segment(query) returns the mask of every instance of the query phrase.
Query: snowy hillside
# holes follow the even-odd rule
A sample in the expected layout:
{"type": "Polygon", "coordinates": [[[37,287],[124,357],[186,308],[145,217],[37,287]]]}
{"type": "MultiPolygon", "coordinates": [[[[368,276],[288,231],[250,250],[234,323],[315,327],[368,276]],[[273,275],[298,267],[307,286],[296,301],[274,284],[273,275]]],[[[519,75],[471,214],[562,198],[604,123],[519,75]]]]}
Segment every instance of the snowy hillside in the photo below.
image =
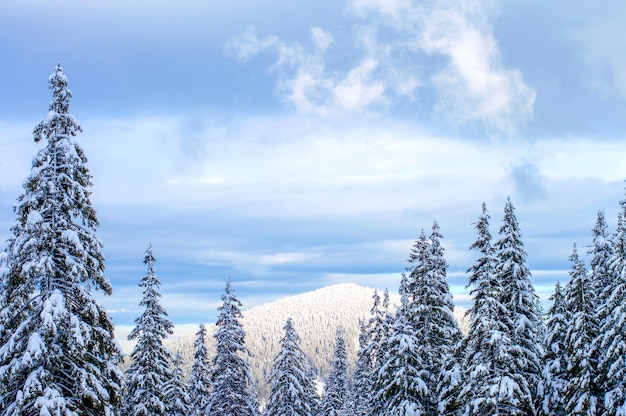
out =
{"type": "MultiPolygon", "coordinates": [[[[349,360],[354,361],[358,344],[359,319],[369,319],[374,289],[353,284],[338,284],[313,291],[289,297],[244,311],[243,325],[246,333],[246,344],[254,355],[250,360],[251,369],[260,388],[263,389],[266,377],[271,367],[272,360],[278,349],[280,340],[284,335],[284,325],[288,317],[292,319],[295,327],[301,338],[302,349],[307,353],[323,377],[329,371],[334,348],[335,334],[338,327],[342,326],[345,331],[346,347],[349,360]]],[[[169,345],[174,353],[181,352],[185,360],[187,370],[192,364],[194,335],[187,335],[169,345]]],[[[212,334],[215,327],[207,324],[209,356],[213,357],[214,351],[212,334]]],[[[390,311],[394,312],[399,302],[399,295],[391,295],[391,304],[390,311]]],[[[465,308],[456,308],[455,313],[458,321],[464,316],[465,308]]]]}

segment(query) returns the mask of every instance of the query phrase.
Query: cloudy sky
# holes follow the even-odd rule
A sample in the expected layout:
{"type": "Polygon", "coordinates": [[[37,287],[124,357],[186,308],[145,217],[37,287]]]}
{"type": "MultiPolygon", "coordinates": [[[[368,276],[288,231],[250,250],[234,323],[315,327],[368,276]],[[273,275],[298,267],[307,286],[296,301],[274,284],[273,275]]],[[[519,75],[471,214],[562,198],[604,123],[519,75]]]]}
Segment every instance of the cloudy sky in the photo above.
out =
{"type": "Polygon", "coordinates": [[[39,145],[33,143],[31,130],[46,113],[51,96],[46,79],[60,60],[74,94],[71,110],[85,129],[78,139],[86,151],[94,183],[92,199],[102,224],[97,235],[104,241],[108,276],[114,285],[114,296],[101,298],[120,327],[131,325],[139,310],[144,250],[152,242],[165,305],[177,326],[213,321],[226,280],[230,277],[245,308],[342,281],[396,290],[413,240],[437,220],[444,238],[451,286],[457,302],[467,305],[465,269],[472,263],[473,226],[484,200],[492,215],[492,234],[497,234],[507,196],[512,198],[521,227],[536,290],[546,299],[557,279],[566,280],[572,244],[588,245],[598,209],[603,209],[613,229],[626,178],[626,54],[626,9],[617,1],[582,2],[504,1],[318,0],[150,1],[10,0],[0,3],[0,78],[3,82],[0,104],[0,237],[5,240],[14,217],[12,209],[39,145]]]}

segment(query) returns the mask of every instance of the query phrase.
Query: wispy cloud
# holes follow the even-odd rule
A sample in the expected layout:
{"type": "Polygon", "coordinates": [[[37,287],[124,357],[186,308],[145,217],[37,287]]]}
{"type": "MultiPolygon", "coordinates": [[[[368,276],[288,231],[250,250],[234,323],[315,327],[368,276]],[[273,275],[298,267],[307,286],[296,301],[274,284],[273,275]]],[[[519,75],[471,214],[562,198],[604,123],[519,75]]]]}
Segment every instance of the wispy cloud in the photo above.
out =
{"type": "Polygon", "coordinates": [[[520,70],[505,68],[501,62],[500,52],[490,27],[483,20],[473,8],[469,10],[454,3],[452,7],[436,7],[423,16],[423,26],[418,38],[419,45],[426,53],[442,55],[447,59],[446,67],[432,75],[432,82],[439,94],[438,108],[450,114],[461,122],[468,120],[481,120],[488,126],[502,132],[512,133],[531,118],[535,97],[535,91],[525,84],[520,70]]]}
{"type": "Polygon", "coordinates": [[[318,26],[310,30],[310,43],[306,45],[300,43],[284,41],[274,36],[259,38],[254,28],[250,27],[241,36],[231,39],[226,46],[226,51],[241,60],[246,60],[260,53],[271,51],[277,53],[277,60],[269,70],[278,75],[277,92],[282,99],[295,107],[298,111],[326,116],[334,116],[356,113],[386,104],[389,84],[378,76],[380,69],[380,60],[374,56],[366,56],[346,71],[339,71],[328,67],[329,49],[333,43],[333,35],[318,26]]]}
{"type": "Polygon", "coordinates": [[[434,109],[445,115],[455,124],[480,121],[491,131],[512,134],[532,118],[535,96],[535,91],[524,82],[521,71],[504,67],[489,20],[491,11],[489,2],[427,2],[419,5],[408,1],[352,0],[347,5],[346,11],[358,20],[348,36],[333,34],[322,28],[312,28],[310,43],[287,41],[275,36],[259,37],[254,28],[249,28],[240,36],[230,39],[226,46],[227,53],[243,61],[262,53],[276,53],[276,60],[269,70],[277,76],[277,91],[280,97],[301,112],[315,113],[327,117],[382,111],[400,103],[421,100],[427,101],[428,90],[436,91],[434,109]],[[423,65],[429,56],[443,59],[444,65],[423,65]]]}

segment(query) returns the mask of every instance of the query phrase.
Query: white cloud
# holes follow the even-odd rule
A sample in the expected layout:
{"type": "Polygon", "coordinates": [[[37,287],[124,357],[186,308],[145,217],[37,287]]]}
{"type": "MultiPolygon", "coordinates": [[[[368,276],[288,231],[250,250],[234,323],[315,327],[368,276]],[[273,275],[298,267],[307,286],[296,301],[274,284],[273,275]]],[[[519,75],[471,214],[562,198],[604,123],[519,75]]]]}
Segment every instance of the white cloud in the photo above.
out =
{"type": "Polygon", "coordinates": [[[375,104],[381,104],[385,101],[384,98],[385,87],[384,83],[373,80],[372,74],[378,66],[378,61],[373,58],[367,58],[356,67],[350,70],[344,79],[334,86],[333,93],[335,100],[337,106],[351,112],[359,112],[375,104]]]}
{"type": "MultiPolygon", "coordinates": [[[[398,69],[386,64],[381,69],[381,61],[375,53],[369,53],[345,70],[328,68],[328,61],[335,41],[331,33],[315,26],[310,32],[311,40],[309,45],[292,42],[286,42],[273,36],[259,39],[254,28],[248,28],[241,36],[230,39],[226,45],[226,51],[239,59],[244,60],[269,50],[277,54],[276,61],[269,70],[278,76],[277,92],[282,99],[302,113],[311,113],[327,117],[338,117],[355,114],[385,106],[388,102],[390,94],[410,96],[419,84],[413,75],[403,76],[398,69]],[[387,79],[379,75],[383,72],[388,72],[393,76],[387,79]]],[[[368,33],[362,31],[363,43],[367,43],[368,33]]],[[[369,49],[373,48],[372,42],[369,42],[369,49]]]]}
{"type": "Polygon", "coordinates": [[[423,4],[414,4],[408,1],[354,0],[348,3],[346,11],[359,19],[352,32],[352,38],[339,38],[320,28],[313,28],[311,45],[286,41],[273,36],[259,39],[253,29],[248,29],[240,36],[229,41],[227,48],[235,57],[248,59],[259,52],[274,51],[278,55],[272,70],[278,77],[278,92],[281,98],[302,112],[335,117],[383,110],[404,101],[420,99],[420,88],[431,87],[437,94],[435,108],[458,124],[478,121],[484,123],[488,130],[512,134],[532,118],[535,96],[534,90],[525,83],[519,70],[504,67],[493,31],[489,24],[490,2],[427,2],[423,4]],[[423,54],[443,57],[447,64],[442,68],[436,64],[427,64],[423,54]]]}
{"type": "Polygon", "coordinates": [[[225,48],[226,52],[231,55],[242,61],[249,59],[254,56],[264,52],[269,49],[280,44],[278,37],[270,36],[263,39],[259,38],[254,27],[248,27],[242,34],[237,37],[232,38],[226,43],[225,48]]]}
{"type": "MultiPolygon", "coordinates": [[[[424,131],[416,124],[362,121],[356,126],[339,120],[334,122],[313,117],[272,118],[261,117],[224,121],[213,118],[194,131],[194,146],[199,155],[189,155],[187,117],[140,118],[134,119],[86,120],[83,124],[88,127],[78,138],[89,158],[88,166],[94,177],[94,201],[96,205],[128,204],[137,206],[168,207],[173,210],[194,210],[205,205],[235,213],[241,210],[267,216],[288,218],[326,215],[398,212],[426,207],[440,206],[453,199],[478,202],[499,190],[498,198],[516,190],[511,178],[512,169],[532,159],[535,169],[531,177],[541,178],[541,188],[548,194],[550,182],[586,179],[606,182],[621,181],[624,176],[620,161],[626,157],[625,151],[614,143],[581,138],[568,140],[550,139],[535,143],[510,141],[474,142],[448,137],[436,137],[424,131]]],[[[11,175],[1,175],[0,186],[5,197],[17,197],[38,146],[30,142],[30,129],[6,125],[0,127],[1,170],[17,172],[11,175]]],[[[148,220],[152,214],[151,210],[143,215],[148,220]]]]}
{"type": "MultiPolygon", "coordinates": [[[[273,286],[260,280],[297,281],[302,289],[319,286],[327,276],[353,275],[364,282],[389,281],[395,267],[402,268],[412,241],[423,227],[427,233],[434,219],[440,223],[451,271],[464,270],[472,260],[467,249],[474,237],[471,224],[478,216],[481,202],[486,201],[492,213],[495,234],[506,195],[514,197],[530,260],[543,267],[568,258],[572,242],[585,243],[598,208],[607,209],[607,218],[615,218],[616,202],[622,197],[623,173],[620,162],[626,155],[619,143],[589,139],[567,140],[553,139],[535,143],[510,141],[474,142],[451,137],[437,137],[422,130],[417,124],[362,121],[357,125],[342,121],[300,116],[288,118],[258,117],[225,122],[214,118],[194,129],[195,144],[204,151],[192,157],[183,143],[189,135],[188,117],[82,120],[87,132],[77,138],[84,144],[94,178],[94,204],[103,221],[105,248],[115,291],[113,297],[102,297],[102,303],[120,319],[136,316],[142,290],[136,286],[143,272],[140,261],[148,241],[152,241],[161,262],[157,264],[172,315],[207,304],[207,296],[198,293],[198,286],[214,292],[223,287],[223,279],[233,270],[250,285],[273,286]],[[544,197],[524,200],[520,187],[527,179],[532,186],[537,179],[544,197]],[[188,268],[189,273],[216,271],[213,276],[180,276],[172,270],[172,263],[188,268]],[[510,169],[531,159],[533,164],[524,168],[516,186],[510,169]],[[127,260],[136,252],[137,262],[130,270],[127,260]]],[[[27,166],[37,146],[16,144],[21,134],[31,130],[3,124],[0,128],[0,153],[5,161],[27,166]]],[[[25,175],[1,175],[5,223],[13,218],[10,209],[25,175]]]]}
{"type": "Polygon", "coordinates": [[[257,276],[266,276],[272,267],[290,264],[294,265],[301,264],[306,261],[308,262],[317,257],[314,253],[287,252],[269,253],[263,253],[241,252],[218,250],[206,250],[197,252],[196,257],[196,261],[209,265],[225,265],[237,270],[247,271],[257,276]]]}
{"type": "Polygon", "coordinates": [[[508,133],[512,133],[532,116],[535,92],[525,84],[519,71],[506,69],[502,66],[496,41],[488,27],[483,27],[475,21],[460,8],[443,8],[433,10],[423,17],[424,25],[419,37],[419,45],[427,53],[444,55],[448,60],[447,67],[435,73],[432,78],[435,87],[439,93],[438,107],[460,121],[473,120],[481,120],[490,127],[508,133]]]}
{"type": "Polygon", "coordinates": [[[372,12],[390,16],[399,21],[405,18],[408,12],[415,8],[411,0],[349,0],[347,3],[347,10],[363,19],[368,13],[372,12]]]}

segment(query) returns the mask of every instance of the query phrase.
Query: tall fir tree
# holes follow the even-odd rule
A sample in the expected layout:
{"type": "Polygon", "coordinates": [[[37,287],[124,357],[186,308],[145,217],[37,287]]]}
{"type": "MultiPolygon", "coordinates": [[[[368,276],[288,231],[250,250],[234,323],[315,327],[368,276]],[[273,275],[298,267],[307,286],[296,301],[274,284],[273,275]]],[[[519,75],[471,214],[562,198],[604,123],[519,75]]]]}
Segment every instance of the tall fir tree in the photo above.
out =
{"type": "MultiPolygon", "coordinates": [[[[588,251],[591,256],[590,267],[591,279],[595,293],[595,302],[596,320],[599,326],[598,331],[609,318],[610,311],[608,310],[609,300],[613,291],[614,278],[610,271],[609,265],[613,255],[613,248],[609,228],[606,222],[604,212],[599,210],[597,214],[596,224],[592,231],[592,244],[588,251]]],[[[606,391],[607,387],[607,373],[606,369],[603,370],[598,367],[595,380],[596,384],[600,387],[602,391],[606,391]]],[[[600,358],[606,356],[606,351],[602,346],[602,337],[600,333],[593,339],[593,347],[597,357],[600,358]]],[[[599,414],[603,413],[604,399],[599,402],[599,414]]]]}
{"type": "Polygon", "coordinates": [[[442,238],[438,224],[434,221],[430,237],[426,240],[425,233],[421,233],[411,252],[409,261],[416,264],[410,272],[406,286],[408,302],[408,306],[404,312],[408,316],[419,340],[416,353],[421,357],[420,361],[425,365],[424,369],[428,375],[428,379],[426,383],[427,391],[423,404],[425,415],[435,415],[438,411],[438,397],[442,386],[440,382],[441,376],[440,372],[453,358],[454,348],[461,339],[461,332],[453,314],[454,307],[450,290],[446,279],[447,275],[447,266],[444,256],[444,250],[440,242],[442,238]]]}
{"type": "Polygon", "coordinates": [[[397,311],[392,333],[383,344],[385,357],[376,375],[374,383],[376,390],[372,401],[379,404],[374,414],[380,416],[398,416],[421,415],[426,414],[425,404],[428,399],[428,384],[430,375],[419,351],[420,340],[409,316],[410,301],[406,290],[401,290],[401,304],[397,311]]]}
{"type": "Polygon", "coordinates": [[[511,325],[506,307],[502,302],[503,288],[495,269],[496,263],[495,250],[491,243],[492,237],[489,228],[490,216],[484,202],[481,215],[475,225],[478,237],[469,248],[478,252],[479,256],[469,270],[468,287],[472,286],[470,293],[473,298],[473,304],[468,313],[470,324],[468,333],[460,344],[459,352],[463,360],[461,381],[456,381],[447,397],[450,404],[442,402],[452,414],[475,415],[496,415],[517,414],[513,409],[519,407],[519,400],[516,396],[520,389],[518,385],[518,375],[514,373],[511,367],[513,345],[509,332],[511,325]],[[453,395],[458,390],[458,396],[453,395]]]}
{"type": "MultiPolygon", "coordinates": [[[[385,360],[385,352],[384,345],[391,331],[390,326],[391,319],[389,318],[388,307],[388,291],[385,290],[382,302],[377,290],[372,296],[373,304],[370,310],[370,317],[368,321],[364,355],[366,360],[368,360],[371,371],[374,376],[372,380],[375,380],[385,360]]],[[[370,397],[370,401],[365,405],[372,414],[377,414],[381,410],[382,402],[375,400],[374,397],[377,391],[372,382],[363,388],[370,387],[369,393],[363,392],[362,394],[370,397]]]]}
{"type": "Polygon", "coordinates": [[[576,245],[575,244],[570,259],[572,266],[570,273],[570,279],[565,289],[565,305],[569,318],[564,343],[567,354],[567,366],[564,378],[567,380],[562,394],[563,401],[567,415],[577,415],[594,416],[600,414],[601,410],[602,396],[597,385],[597,373],[598,359],[597,352],[594,347],[594,341],[598,334],[598,323],[595,315],[596,309],[595,288],[582,260],[578,256],[576,245]]]}
{"type": "Polygon", "coordinates": [[[354,414],[352,409],[350,409],[350,387],[347,372],[348,363],[345,343],[344,334],[342,329],[337,329],[336,341],[333,359],[333,364],[329,375],[326,381],[320,409],[319,416],[349,416],[354,414]]]}
{"type": "Polygon", "coordinates": [[[156,260],[150,244],[145,253],[144,262],[147,270],[139,285],[143,290],[143,297],[139,305],[144,307],[144,311],[135,321],[135,326],[128,336],[129,340],[138,340],[130,356],[131,363],[126,372],[125,414],[136,416],[155,416],[168,414],[166,393],[164,387],[169,385],[173,377],[173,372],[170,367],[171,358],[171,352],[163,345],[163,341],[173,332],[173,324],[169,319],[166,311],[160,303],[160,282],[155,273],[154,264],[156,260]]]}
{"type": "Polygon", "coordinates": [[[318,405],[315,390],[314,381],[310,377],[310,372],[308,366],[308,359],[300,346],[300,339],[290,317],[284,326],[285,334],[280,343],[280,349],[274,359],[273,366],[268,379],[270,386],[270,392],[265,411],[265,416],[312,416],[316,415],[318,405]]]}
{"type": "Polygon", "coordinates": [[[570,320],[568,311],[566,310],[564,291],[558,281],[555,286],[555,290],[550,299],[552,303],[548,313],[546,324],[546,332],[544,338],[544,364],[539,392],[539,396],[543,398],[541,409],[542,414],[546,416],[566,416],[563,394],[567,380],[566,376],[568,356],[565,346],[565,337],[570,320]]]}
{"type": "Polygon", "coordinates": [[[368,350],[370,340],[368,334],[368,328],[363,320],[359,320],[359,347],[357,353],[357,357],[354,376],[354,402],[355,416],[368,416],[372,414],[371,405],[373,398],[372,380],[374,379],[373,363],[368,350]]]}
{"type": "Polygon", "coordinates": [[[211,372],[210,361],[208,355],[208,349],[206,343],[206,330],[205,326],[201,324],[194,340],[194,358],[188,380],[190,403],[190,416],[204,416],[210,400],[211,384],[211,372]]]}
{"type": "Polygon", "coordinates": [[[494,246],[496,250],[496,262],[495,271],[504,289],[502,301],[507,309],[511,326],[507,331],[514,347],[511,373],[518,377],[520,408],[516,410],[523,414],[535,414],[539,405],[537,392],[541,371],[541,363],[543,352],[541,344],[542,329],[541,312],[540,304],[531,281],[531,273],[526,261],[527,256],[521,236],[521,231],[511,201],[508,197],[504,210],[504,215],[499,233],[500,237],[494,246]]]}
{"type": "Polygon", "coordinates": [[[245,333],[240,321],[243,316],[241,309],[242,304],[235,295],[229,278],[222,298],[223,304],[218,309],[219,313],[216,324],[217,328],[214,334],[216,342],[216,353],[213,359],[212,390],[206,414],[213,416],[257,416],[257,400],[252,377],[247,356],[251,354],[245,344],[245,333]]]}
{"type": "Polygon", "coordinates": [[[110,295],[113,288],[104,273],[105,266],[101,240],[97,237],[98,219],[90,200],[91,176],[86,166],[87,157],[75,137],[82,129],[69,110],[72,95],[62,66],[58,63],[49,79],[49,86],[54,92],[48,113],[33,131],[35,143],[42,141],[46,144],[33,159],[31,172],[24,184],[24,192],[20,195],[14,208],[16,216],[2,261],[0,312],[0,415],[50,414],[57,415],[116,415],[122,401],[123,375],[117,367],[121,354],[113,339],[113,324],[103,307],[93,297],[93,290],[110,295]]]}
{"type": "Polygon", "coordinates": [[[618,223],[616,232],[613,238],[613,253],[608,265],[608,270],[612,279],[606,289],[607,297],[606,302],[606,319],[602,322],[600,331],[601,337],[599,344],[603,354],[600,361],[600,369],[606,376],[606,382],[604,387],[605,395],[605,415],[626,416],[626,319],[623,319],[626,315],[626,200],[621,201],[622,210],[618,216],[618,223]]]}
{"type": "Polygon", "coordinates": [[[188,386],[184,379],[183,367],[184,363],[181,353],[174,354],[172,361],[172,376],[165,388],[165,401],[167,413],[168,416],[189,416],[191,411],[190,402],[190,397],[188,393],[188,386]]]}

